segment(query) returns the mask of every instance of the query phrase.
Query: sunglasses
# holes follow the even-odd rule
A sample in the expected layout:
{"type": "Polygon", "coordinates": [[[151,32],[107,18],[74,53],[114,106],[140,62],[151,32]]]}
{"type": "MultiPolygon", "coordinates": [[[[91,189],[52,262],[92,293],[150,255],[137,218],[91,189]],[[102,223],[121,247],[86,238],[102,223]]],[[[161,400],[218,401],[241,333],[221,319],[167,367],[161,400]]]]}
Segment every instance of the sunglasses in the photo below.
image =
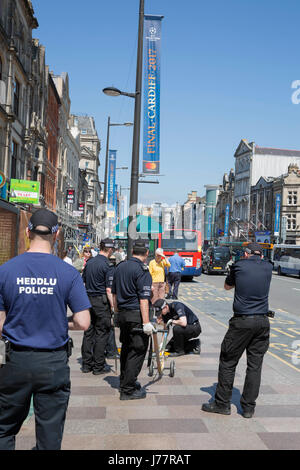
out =
{"type": "Polygon", "coordinates": [[[91,251],[89,250],[84,250],[84,253],[91,253],[91,251]]]}

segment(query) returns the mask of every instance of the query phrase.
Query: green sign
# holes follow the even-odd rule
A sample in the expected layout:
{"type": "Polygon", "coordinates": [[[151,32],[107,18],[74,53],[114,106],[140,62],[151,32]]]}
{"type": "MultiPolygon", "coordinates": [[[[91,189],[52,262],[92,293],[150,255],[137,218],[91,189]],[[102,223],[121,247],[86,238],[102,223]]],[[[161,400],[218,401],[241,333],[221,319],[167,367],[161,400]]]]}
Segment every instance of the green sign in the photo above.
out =
{"type": "Polygon", "coordinates": [[[21,180],[11,179],[10,186],[10,194],[9,201],[17,203],[36,204],[40,204],[39,203],[40,182],[35,181],[21,180]]]}

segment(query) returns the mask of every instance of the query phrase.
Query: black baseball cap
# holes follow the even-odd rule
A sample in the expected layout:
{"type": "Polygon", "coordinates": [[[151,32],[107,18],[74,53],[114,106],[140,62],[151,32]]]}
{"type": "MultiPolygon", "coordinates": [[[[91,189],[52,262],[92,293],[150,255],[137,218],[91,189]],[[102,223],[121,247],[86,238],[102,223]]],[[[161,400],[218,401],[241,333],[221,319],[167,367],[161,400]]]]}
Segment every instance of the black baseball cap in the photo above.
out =
{"type": "Polygon", "coordinates": [[[133,246],[135,248],[144,248],[149,249],[149,240],[144,239],[143,241],[143,239],[139,239],[134,241],[133,246]]]}
{"type": "Polygon", "coordinates": [[[28,224],[28,227],[31,232],[43,235],[53,234],[57,232],[59,227],[58,224],[58,218],[56,214],[46,209],[42,208],[43,209],[39,209],[32,215],[28,224]],[[41,226],[46,228],[47,230],[36,229],[37,226],[41,226]]]}
{"type": "Polygon", "coordinates": [[[245,251],[250,254],[261,254],[263,253],[263,249],[262,248],[258,243],[254,242],[248,244],[245,251]]]}
{"type": "Polygon", "coordinates": [[[106,248],[115,248],[115,245],[113,240],[108,238],[101,240],[101,245],[105,247],[106,248]]]}
{"type": "Polygon", "coordinates": [[[160,313],[164,307],[168,305],[168,303],[163,299],[158,299],[153,305],[153,306],[155,309],[156,313],[160,313]]]}

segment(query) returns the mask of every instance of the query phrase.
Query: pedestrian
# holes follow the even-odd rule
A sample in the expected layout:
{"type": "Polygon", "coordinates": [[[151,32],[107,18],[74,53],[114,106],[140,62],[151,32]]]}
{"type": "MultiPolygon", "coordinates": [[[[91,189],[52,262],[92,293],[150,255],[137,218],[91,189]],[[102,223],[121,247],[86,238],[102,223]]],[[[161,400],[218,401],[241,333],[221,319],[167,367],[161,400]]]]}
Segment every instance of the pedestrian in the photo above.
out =
{"type": "Polygon", "coordinates": [[[82,274],[88,260],[89,261],[92,257],[92,253],[90,248],[85,246],[82,252],[79,257],[74,261],[73,266],[82,274]]]}
{"type": "Polygon", "coordinates": [[[72,260],[68,255],[68,251],[66,250],[64,250],[63,253],[62,257],[63,261],[64,261],[69,264],[72,265],[73,265],[72,260]]]}
{"type": "Polygon", "coordinates": [[[172,324],[173,328],[173,338],[171,339],[172,349],[170,343],[169,344],[167,349],[170,353],[170,356],[179,356],[187,354],[200,354],[200,341],[198,338],[201,332],[201,326],[198,318],[191,309],[181,302],[176,302],[168,303],[165,299],[160,299],[155,302],[154,306],[156,313],[158,323],[164,322],[165,326],[172,324]]]}
{"type": "Polygon", "coordinates": [[[58,234],[58,219],[55,214],[45,209],[39,209],[31,217],[26,233],[30,243],[29,251],[8,261],[0,267],[0,334],[10,347],[9,360],[0,370],[0,450],[15,450],[15,438],[28,414],[32,396],[36,427],[36,450],[60,450],[65,419],[70,393],[70,372],[68,364],[68,351],[70,347],[68,332],[67,304],[74,313],[68,328],[82,330],[88,329],[90,321],[89,309],[90,305],[81,277],[75,269],[51,253],[58,234]]]}
{"type": "Polygon", "coordinates": [[[69,245],[67,251],[67,255],[71,260],[72,261],[73,261],[74,255],[74,247],[70,246],[69,245]]]}
{"type": "Polygon", "coordinates": [[[268,303],[269,292],[272,275],[272,264],[268,260],[264,260],[261,246],[257,243],[250,243],[245,250],[244,258],[234,263],[225,281],[224,288],[228,290],[235,288],[233,307],[234,316],[229,320],[229,327],[221,346],[218,380],[214,401],[202,405],[203,411],[230,415],[230,404],[236,367],[245,349],[247,356],[247,368],[243,391],[240,401],[242,409],[242,416],[250,419],[254,413],[260,386],[263,359],[269,345],[269,337],[270,327],[268,315],[269,308],[268,303]]]}
{"type": "Polygon", "coordinates": [[[120,246],[116,251],[115,254],[116,260],[116,264],[118,264],[122,261],[124,261],[126,257],[123,247],[120,246]]]}
{"type": "Polygon", "coordinates": [[[109,372],[110,370],[105,361],[105,350],[111,326],[111,310],[113,306],[112,296],[108,282],[108,272],[110,268],[108,259],[112,254],[114,250],[113,240],[107,238],[100,242],[100,253],[96,257],[92,258],[87,262],[82,276],[91,305],[91,323],[89,329],[85,331],[81,348],[82,356],[82,373],[93,372],[94,375],[100,375],[109,372]]]}
{"type": "Polygon", "coordinates": [[[168,299],[178,299],[178,295],[179,285],[181,281],[181,273],[185,266],[185,262],[183,258],[179,256],[179,250],[175,250],[174,255],[169,258],[170,267],[169,272],[167,276],[167,280],[169,287],[169,292],[166,297],[168,299]]]}
{"type": "Polygon", "coordinates": [[[114,309],[118,314],[118,318],[120,329],[120,341],[122,344],[120,360],[121,371],[120,376],[120,400],[125,400],[142,399],[146,397],[146,392],[136,380],[142,368],[148,346],[149,336],[154,330],[152,323],[150,323],[149,311],[152,279],[146,262],[149,252],[149,242],[144,240],[138,240],[134,242],[132,257],[128,260],[118,264],[116,270],[112,290],[114,301],[114,309]]]}
{"type": "MultiPolygon", "coordinates": [[[[115,358],[116,355],[118,355],[117,350],[117,348],[115,340],[115,330],[113,324],[111,324],[108,339],[106,344],[105,353],[106,358],[110,359],[115,358]]],[[[113,295],[111,293],[116,266],[116,258],[115,254],[112,254],[109,259],[109,269],[107,273],[107,288],[109,295],[113,295]]],[[[114,315],[114,312],[112,307],[112,315],[114,315]]],[[[114,318],[112,318],[112,323],[114,320],[114,318]]]]}
{"type": "Polygon", "coordinates": [[[165,269],[168,269],[170,267],[170,263],[164,254],[163,249],[158,248],[155,253],[155,259],[151,260],[149,264],[149,271],[151,275],[152,279],[152,298],[151,300],[153,305],[158,299],[164,299],[166,292],[165,273],[165,269]]]}

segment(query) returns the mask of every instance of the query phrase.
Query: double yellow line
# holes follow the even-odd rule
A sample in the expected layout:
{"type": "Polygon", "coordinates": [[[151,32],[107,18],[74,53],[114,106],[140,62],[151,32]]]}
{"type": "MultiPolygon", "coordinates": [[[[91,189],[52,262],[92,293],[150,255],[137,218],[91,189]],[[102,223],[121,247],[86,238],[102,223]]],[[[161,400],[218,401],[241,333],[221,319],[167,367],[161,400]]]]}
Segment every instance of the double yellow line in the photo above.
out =
{"type": "MultiPolygon", "coordinates": [[[[187,302],[185,301],[186,304],[193,310],[193,309],[197,311],[199,313],[205,316],[211,320],[226,328],[228,328],[228,326],[222,322],[214,318],[199,310],[187,302]]],[[[291,368],[295,370],[299,373],[300,371],[300,369],[291,364],[275,354],[269,351],[267,351],[267,353],[277,359],[291,368]]]]}

